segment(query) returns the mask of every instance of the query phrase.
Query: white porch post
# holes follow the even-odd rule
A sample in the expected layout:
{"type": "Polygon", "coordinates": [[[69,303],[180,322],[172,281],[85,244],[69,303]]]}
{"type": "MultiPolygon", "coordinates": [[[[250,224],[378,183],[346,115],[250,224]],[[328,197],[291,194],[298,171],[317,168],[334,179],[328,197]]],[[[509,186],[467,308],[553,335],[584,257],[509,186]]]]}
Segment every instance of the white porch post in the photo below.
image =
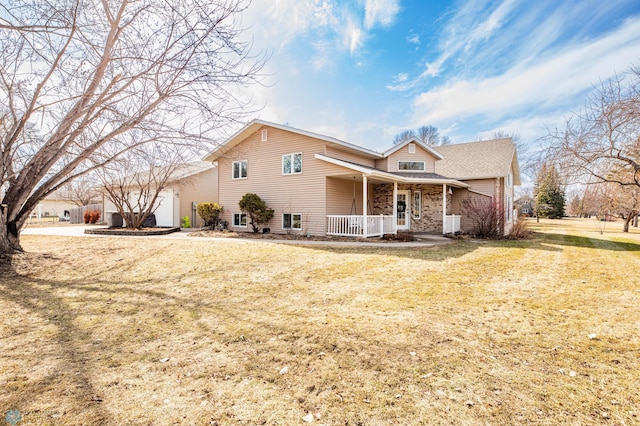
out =
{"type": "Polygon", "coordinates": [[[443,220],[443,234],[446,234],[446,189],[447,185],[445,184],[443,184],[443,210],[442,214],[443,220]]]}
{"type": "Polygon", "coordinates": [[[393,218],[393,224],[394,234],[397,234],[397,200],[398,186],[397,182],[394,182],[393,185],[393,214],[392,212],[393,218]]]}
{"type": "Polygon", "coordinates": [[[367,178],[365,174],[362,175],[363,179],[363,210],[362,208],[363,214],[363,227],[362,225],[363,233],[363,237],[366,238],[367,236],[367,219],[368,211],[367,213],[368,195],[368,187],[367,178]]]}

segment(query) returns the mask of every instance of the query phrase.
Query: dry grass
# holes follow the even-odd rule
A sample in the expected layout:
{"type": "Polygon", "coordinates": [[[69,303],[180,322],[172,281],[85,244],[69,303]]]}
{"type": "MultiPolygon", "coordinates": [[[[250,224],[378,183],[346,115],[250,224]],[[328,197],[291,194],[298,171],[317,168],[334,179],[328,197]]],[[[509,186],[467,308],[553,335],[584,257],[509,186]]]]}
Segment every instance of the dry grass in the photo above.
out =
{"type": "Polygon", "coordinates": [[[429,249],[306,247],[237,240],[126,238],[68,238],[25,236],[22,241],[29,254],[16,256],[0,277],[0,414],[18,408],[24,424],[199,424],[287,425],[304,424],[302,416],[316,414],[315,424],[337,425],[486,424],[639,424],[640,418],[640,233],[637,229],[624,236],[613,223],[602,236],[590,221],[564,220],[530,224],[535,232],[529,241],[459,242],[429,249]]]}

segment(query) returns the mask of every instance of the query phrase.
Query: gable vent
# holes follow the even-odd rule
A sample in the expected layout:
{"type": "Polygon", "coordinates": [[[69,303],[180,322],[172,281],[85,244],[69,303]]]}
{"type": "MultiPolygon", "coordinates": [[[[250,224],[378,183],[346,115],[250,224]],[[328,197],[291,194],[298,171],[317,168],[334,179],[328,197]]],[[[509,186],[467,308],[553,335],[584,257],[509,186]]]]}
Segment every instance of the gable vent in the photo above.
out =
{"type": "Polygon", "coordinates": [[[268,131],[267,129],[263,129],[261,135],[261,141],[263,141],[263,142],[268,140],[268,131]]]}

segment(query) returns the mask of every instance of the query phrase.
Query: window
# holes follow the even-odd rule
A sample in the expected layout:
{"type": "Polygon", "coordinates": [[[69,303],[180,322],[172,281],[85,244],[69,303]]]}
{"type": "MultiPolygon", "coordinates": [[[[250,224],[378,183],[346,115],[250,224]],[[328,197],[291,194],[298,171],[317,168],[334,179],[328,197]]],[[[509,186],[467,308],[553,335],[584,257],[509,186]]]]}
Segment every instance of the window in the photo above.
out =
{"type": "Polygon", "coordinates": [[[233,216],[233,227],[242,227],[246,228],[247,226],[247,215],[244,213],[234,213],[233,216]]]}
{"type": "Polygon", "coordinates": [[[506,186],[511,187],[512,187],[512,173],[509,173],[506,178],[506,186]]]}
{"type": "Polygon", "coordinates": [[[419,220],[421,217],[422,206],[421,193],[420,191],[414,191],[413,194],[413,202],[412,215],[414,219],[419,220]]]}
{"type": "Polygon", "coordinates": [[[298,174],[302,173],[302,153],[297,153],[293,154],[287,154],[283,155],[282,160],[282,174],[298,174]]]}
{"type": "Polygon", "coordinates": [[[414,154],[416,151],[415,147],[416,148],[414,143],[410,143],[408,146],[408,151],[410,154],[414,154]]]}
{"type": "Polygon", "coordinates": [[[267,129],[263,129],[261,133],[261,141],[263,142],[268,140],[268,131],[267,129]]]}
{"type": "Polygon", "coordinates": [[[247,160],[241,160],[243,161],[239,161],[233,162],[233,168],[232,166],[233,173],[232,178],[235,179],[246,179],[247,177],[247,160]]]}
{"type": "Polygon", "coordinates": [[[398,170],[401,171],[424,171],[425,169],[425,162],[423,161],[398,161],[398,170]]]}
{"type": "Polygon", "coordinates": [[[513,216],[513,200],[511,195],[507,195],[506,199],[505,212],[505,218],[508,223],[512,222],[513,216]]]}
{"type": "Polygon", "coordinates": [[[290,214],[284,213],[282,221],[282,229],[302,230],[302,214],[290,214]]]}

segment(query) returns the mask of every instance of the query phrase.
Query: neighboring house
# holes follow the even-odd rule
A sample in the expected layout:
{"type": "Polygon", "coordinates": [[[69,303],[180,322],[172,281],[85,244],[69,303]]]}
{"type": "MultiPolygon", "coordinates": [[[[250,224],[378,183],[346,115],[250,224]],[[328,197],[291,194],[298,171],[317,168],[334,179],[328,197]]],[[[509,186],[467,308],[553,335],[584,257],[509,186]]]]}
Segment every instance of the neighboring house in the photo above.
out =
{"type": "MultiPolygon", "coordinates": [[[[211,162],[197,161],[178,166],[171,175],[166,186],[159,194],[154,212],[157,226],[176,227],[181,226],[181,221],[184,216],[188,216],[193,227],[199,227],[205,225],[196,212],[195,207],[199,202],[218,202],[218,174],[215,166],[211,162]]],[[[117,210],[114,204],[103,194],[104,211],[107,215],[117,210]]],[[[133,188],[131,197],[138,196],[133,188]]]]}
{"type": "Polygon", "coordinates": [[[205,159],[217,165],[219,189],[218,201],[224,208],[223,219],[229,222],[229,228],[236,231],[251,231],[247,217],[238,207],[238,202],[245,193],[257,193],[275,212],[274,218],[264,226],[276,233],[298,233],[306,235],[340,235],[366,237],[406,231],[433,233],[449,233],[471,229],[469,220],[462,215],[461,201],[468,196],[486,197],[505,210],[507,231],[512,223],[514,185],[519,185],[520,179],[515,146],[509,139],[436,147],[426,146],[416,139],[409,140],[380,153],[330,137],[257,119],[249,123],[205,159]]]}
{"type": "Polygon", "coordinates": [[[40,220],[43,218],[53,218],[55,217],[68,220],[71,210],[78,207],[71,192],[64,190],[58,190],[53,192],[39,202],[31,214],[31,220],[40,220]]]}
{"type": "Polygon", "coordinates": [[[519,216],[534,217],[534,200],[530,197],[525,195],[514,202],[516,206],[519,216]]]}

